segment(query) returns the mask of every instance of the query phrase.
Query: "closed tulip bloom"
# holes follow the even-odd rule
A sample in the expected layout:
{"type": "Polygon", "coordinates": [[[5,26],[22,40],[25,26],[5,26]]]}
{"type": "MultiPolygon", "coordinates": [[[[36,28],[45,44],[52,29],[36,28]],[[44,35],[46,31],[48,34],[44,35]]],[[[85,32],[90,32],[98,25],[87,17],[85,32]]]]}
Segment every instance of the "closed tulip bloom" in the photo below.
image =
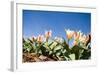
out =
{"type": "Polygon", "coordinates": [[[45,37],[47,41],[52,35],[52,31],[51,30],[49,31],[45,31],[45,37]]]}
{"type": "Polygon", "coordinates": [[[37,38],[37,42],[40,43],[44,42],[43,41],[43,35],[39,35],[37,38]]]}

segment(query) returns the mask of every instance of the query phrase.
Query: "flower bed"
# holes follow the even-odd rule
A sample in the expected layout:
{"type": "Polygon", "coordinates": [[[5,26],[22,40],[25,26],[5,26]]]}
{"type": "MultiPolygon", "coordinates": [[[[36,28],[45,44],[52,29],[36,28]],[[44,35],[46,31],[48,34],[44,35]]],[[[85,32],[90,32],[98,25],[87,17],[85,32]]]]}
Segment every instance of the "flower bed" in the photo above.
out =
{"type": "Polygon", "coordinates": [[[23,62],[31,62],[46,61],[64,61],[77,60],[90,59],[91,57],[91,36],[90,34],[86,35],[81,32],[82,31],[77,31],[69,30],[70,29],[66,30],[65,29],[66,35],[67,38],[66,39],[62,37],[54,37],[53,39],[52,35],[52,31],[50,30],[51,31],[46,31],[44,35],[40,35],[36,37],[34,36],[30,38],[23,38],[23,62]],[[73,38],[73,45],[70,46],[70,43],[73,38]],[[67,41],[65,40],[67,39],[67,41]]]}

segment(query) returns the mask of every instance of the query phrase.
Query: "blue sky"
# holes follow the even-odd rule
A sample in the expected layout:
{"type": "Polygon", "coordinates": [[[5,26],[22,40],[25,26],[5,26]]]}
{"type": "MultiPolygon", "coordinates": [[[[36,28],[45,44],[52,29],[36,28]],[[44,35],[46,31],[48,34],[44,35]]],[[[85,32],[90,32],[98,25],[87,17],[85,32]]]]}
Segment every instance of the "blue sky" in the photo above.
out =
{"type": "Polygon", "coordinates": [[[80,30],[84,33],[87,34],[91,32],[91,14],[89,13],[80,13],[76,12],[78,13],[74,12],[63,12],[47,11],[43,11],[27,10],[23,10],[23,36],[26,37],[30,37],[34,35],[34,36],[38,36],[40,34],[44,34],[45,32],[45,30],[52,30],[53,37],[58,36],[66,38],[65,29],[69,29],[77,31],[80,30]]]}

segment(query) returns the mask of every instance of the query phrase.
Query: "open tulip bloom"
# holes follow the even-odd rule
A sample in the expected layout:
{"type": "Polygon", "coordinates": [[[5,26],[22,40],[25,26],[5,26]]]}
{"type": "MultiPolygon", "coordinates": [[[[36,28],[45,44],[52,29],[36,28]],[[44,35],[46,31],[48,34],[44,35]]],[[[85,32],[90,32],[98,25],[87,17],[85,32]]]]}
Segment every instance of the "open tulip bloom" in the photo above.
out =
{"type": "Polygon", "coordinates": [[[73,37],[74,31],[73,31],[69,29],[67,30],[65,29],[68,40],[69,40],[73,37]]]}
{"type": "Polygon", "coordinates": [[[23,38],[23,62],[31,62],[46,61],[63,61],[78,60],[90,59],[91,57],[91,36],[90,34],[86,35],[79,31],[75,31],[68,29],[69,30],[65,29],[65,36],[67,36],[66,38],[60,37],[54,36],[56,37],[52,37],[52,32],[51,30],[47,31],[46,30],[44,35],[34,36],[33,37],[29,39],[30,38],[23,38]],[[70,43],[69,43],[72,38],[73,40],[73,45],[70,46],[72,47],[69,47],[70,43]],[[68,42],[66,40],[67,38],[68,42]]]}

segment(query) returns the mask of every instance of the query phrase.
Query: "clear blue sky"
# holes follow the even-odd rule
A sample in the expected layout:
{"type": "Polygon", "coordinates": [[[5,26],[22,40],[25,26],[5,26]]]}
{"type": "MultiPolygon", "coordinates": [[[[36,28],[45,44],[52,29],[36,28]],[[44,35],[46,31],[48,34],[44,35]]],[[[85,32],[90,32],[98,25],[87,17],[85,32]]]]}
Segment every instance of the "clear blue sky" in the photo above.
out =
{"type": "Polygon", "coordinates": [[[41,11],[27,10],[23,10],[23,36],[26,37],[30,37],[34,35],[37,36],[40,34],[44,34],[45,32],[45,30],[49,30],[51,29],[53,33],[53,37],[56,36],[61,36],[65,38],[66,38],[65,29],[69,29],[77,31],[77,30],[81,30],[83,33],[87,34],[91,32],[91,14],[89,13],[84,13],[68,12],[62,12],[46,11],[41,11]]]}

